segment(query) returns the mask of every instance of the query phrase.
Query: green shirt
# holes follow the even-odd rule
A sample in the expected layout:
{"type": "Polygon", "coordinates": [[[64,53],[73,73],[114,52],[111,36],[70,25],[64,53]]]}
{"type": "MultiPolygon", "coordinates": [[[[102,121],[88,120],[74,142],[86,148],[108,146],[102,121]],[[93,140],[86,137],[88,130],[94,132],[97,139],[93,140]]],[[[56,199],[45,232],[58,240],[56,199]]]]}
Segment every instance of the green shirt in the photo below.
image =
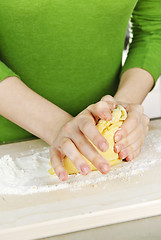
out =
{"type": "MultiPolygon", "coordinates": [[[[17,76],[29,87],[39,94],[74,116],[91,104],[99,101],[101,97],[107,94],[113,95],[117,88],[122,67],[122,73],[128,69],[134,67],[140,67],[150,72],[156,81],[161,72],[161,0],[63,0],[0,0],[0,81],[9,76],[17,76]],[[124,67],[121,66],[122,54],[127,27],[132,14],[133,34],[133,40],[130,48],[128,57],[124,67]]],[[[0,143],[15,141],[31,138],[32,135],[1,116],[0,117],[0,143]]]]}

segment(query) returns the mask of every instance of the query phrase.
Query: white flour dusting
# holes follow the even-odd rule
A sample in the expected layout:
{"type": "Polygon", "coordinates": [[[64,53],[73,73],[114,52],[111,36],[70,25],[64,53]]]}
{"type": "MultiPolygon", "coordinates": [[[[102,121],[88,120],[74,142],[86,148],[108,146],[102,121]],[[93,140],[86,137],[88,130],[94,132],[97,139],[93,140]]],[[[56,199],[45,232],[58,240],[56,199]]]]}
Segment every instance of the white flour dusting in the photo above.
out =
{"type": "Polygon", "coordinates": [[[32,149],[18,154],[17,157],[12,158],[10,155],[4,155],[0,160],[0,194],[27,194],[41,192],[46,192],[59,190],[64,189],[76,190],[80,189],[84,186],[90,185],[94,186],[98,183],[107,181],[111,181],[115,179],[125,180],[129,180],[135,175],[141,175],[151,167],[151,166],[161,162],[161,130],[156,130],[154,129],[149,132],[143,147],[140,155],[134,160],[130,162],[122,163],[117,166],[112,168],[111,172],[106,175],[102,175],[99,171],[92,172],[87,176],[83,176],[79,174],[69,176],[68,180],[62,183],[56,176],[52,176],[47,172],[50,168],[49,163],[49,147],[44,147],[38,150],[32,149]]]}

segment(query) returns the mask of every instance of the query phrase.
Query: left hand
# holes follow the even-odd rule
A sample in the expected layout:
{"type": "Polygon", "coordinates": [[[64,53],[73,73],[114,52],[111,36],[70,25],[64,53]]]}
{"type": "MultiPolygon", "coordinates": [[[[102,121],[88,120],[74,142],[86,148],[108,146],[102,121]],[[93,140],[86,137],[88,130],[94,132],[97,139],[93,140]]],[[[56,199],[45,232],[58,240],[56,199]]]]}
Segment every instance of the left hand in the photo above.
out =
{"type": "Polygon", "coordinates": [[[128,109],[127,110],[127,118],[122,125],[120,130],[118,130],[115,134],[114,141],[115,139],[115,144],[114,151],[118,153],[120,158],[129,161],[135,158],[140,153],[141,149],[142,146],[146,136],[149,129],[148,125],[149,123],[149,119],[144,113],[143,107],[140,105],[135,104],[131,104],[124,108],[128,109]]]}
{"type": "MultiPolygon", "coordinates": [[[[129,161],[135,158],[140,153],[141,149],[149,128],[148,126],[149,122],[149,118],[144,114],[144,111],[142,106],[138,104],[129,104],[118,102],[116,100],[116,105],[120,104],[120,105],[124,106],[127,112],[127,118],[122,125],[120,130],[116,131],[114,138],[115,143],[114,150],[119,156],[119,158],[128,160],[129,161]]],[[[106,96],[105,96],[100,100],[106,101],[106,96]]]]}

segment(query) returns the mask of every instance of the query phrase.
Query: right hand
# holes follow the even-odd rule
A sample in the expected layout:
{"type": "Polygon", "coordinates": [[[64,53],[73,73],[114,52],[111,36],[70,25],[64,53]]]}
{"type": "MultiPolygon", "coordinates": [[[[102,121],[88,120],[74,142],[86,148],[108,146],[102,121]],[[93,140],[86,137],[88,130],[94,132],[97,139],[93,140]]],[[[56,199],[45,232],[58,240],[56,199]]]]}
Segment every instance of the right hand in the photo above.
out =
{"type": "Polygon", "coordinates": [[[51,146],[50,151],[50,160],[53,168],[55,172],[59,179],[63,181],[67,179],[68,175],[66,171],[63,166],[63,160],[66,155],[69,158],[80,172],[81,174],[86,175],[91,171],[90,167],[83,157],[82,155],[88,159],[102,174],[107,174],[110,170],[110,165],[107,160],[103,158],[89,141],[89,140],[99,149],[103,152],[108,149],[108,142],[101,134],[98,130],[96,126],[97,123],[100,118],[107,121],[112,119],[111,110],[115,109],[115,103],[114,99],[110,96],[106,96],[106,99],[105,99],[89,106],[75,117],[65,123],[60,129],[51,146]]]}

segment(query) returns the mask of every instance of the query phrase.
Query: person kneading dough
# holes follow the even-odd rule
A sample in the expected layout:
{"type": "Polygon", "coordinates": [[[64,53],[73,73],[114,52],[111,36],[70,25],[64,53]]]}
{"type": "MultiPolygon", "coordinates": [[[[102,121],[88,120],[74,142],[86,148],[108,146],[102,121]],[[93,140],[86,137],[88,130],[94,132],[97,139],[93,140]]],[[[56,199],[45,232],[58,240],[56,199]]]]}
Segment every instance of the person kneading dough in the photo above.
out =
{"type": "MultiPolygon", "coordinates": [[[[109,143],[109,147],[107,151],[106,152],[102,152],[94,146],[101,155],[108,161],[111,166],[113,166],[121,162],[123,160],[118,158],[118,153],[115,153],[114,150],[114,135],[116,131],[120,128],[124,120],[126,119],[127,115],[125,108],[120,105],[118,105],[112,112],[112,119],[111,121],[99,120],[96,126],[99,131],[105,138],[108,142],[109,143]]],[[[71,160],[67,157],[65,157],[64,160],[64,167],[68,174],[74,174],[79,173],[78,169],[75,167],[71,160]]],[[[84,158],[90,166],[92,171],[97,170],[95,166],[88,160],[83,156],[84,158]]],[[[55,173],[52,167],[49,171],[50,174],[53,175],[55,173]]],[[[93,146],[94,144],[88,139],[93,146]]]]}

